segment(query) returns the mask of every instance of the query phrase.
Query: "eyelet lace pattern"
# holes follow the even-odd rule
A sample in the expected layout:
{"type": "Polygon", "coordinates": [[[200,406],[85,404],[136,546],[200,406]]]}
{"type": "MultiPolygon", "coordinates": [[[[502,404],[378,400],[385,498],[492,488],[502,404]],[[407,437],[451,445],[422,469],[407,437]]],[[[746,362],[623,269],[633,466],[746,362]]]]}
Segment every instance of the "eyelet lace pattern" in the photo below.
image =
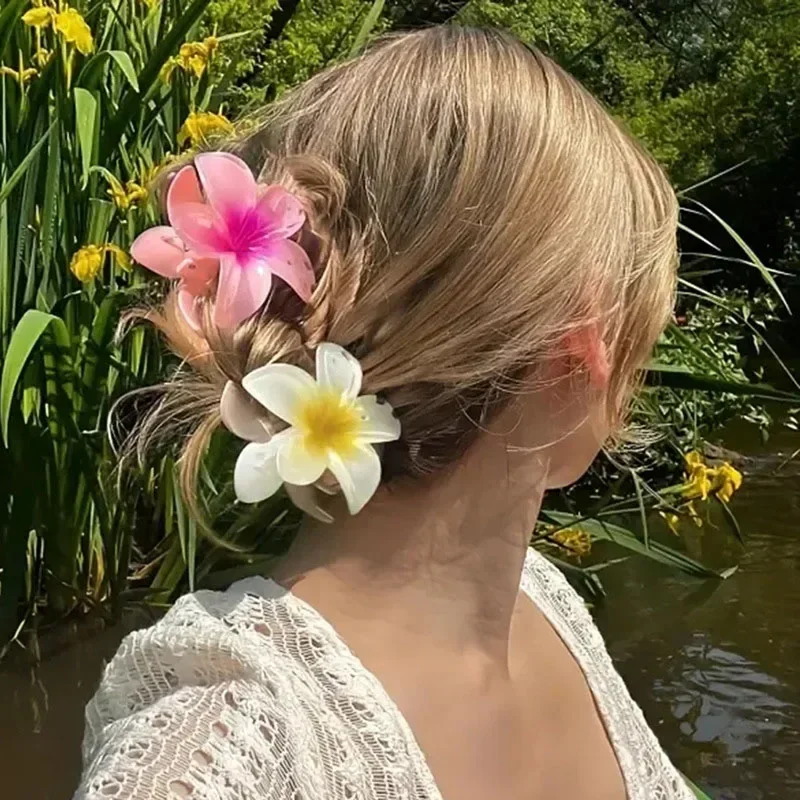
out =
{"type": "MultiPolygon", "coordinates": [[[[74,800],[442,800],[423,755],[407,723],[376,677],[367,670],[332,628],[314,609],[270,580],[253,578],[238,582],[224,592],[201,591],[181,598],[158,624],[128,636],[107,668],[99,689],[87,708],[83,776],[74,800]]],[[[532,549],[527,556],[521,586],[552,624],[584,670],[620,763],[630,800],[692,800],[693,795],[668,760],[614,668],[601,637],[583,603],[558,570],[532,549]]]]}

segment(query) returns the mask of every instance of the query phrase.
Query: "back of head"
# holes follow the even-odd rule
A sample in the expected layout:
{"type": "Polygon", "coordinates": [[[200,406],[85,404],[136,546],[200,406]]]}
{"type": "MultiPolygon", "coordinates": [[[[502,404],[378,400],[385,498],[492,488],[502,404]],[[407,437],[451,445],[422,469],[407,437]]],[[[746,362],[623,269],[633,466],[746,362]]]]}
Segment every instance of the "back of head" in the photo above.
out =
{"type": "Polygon", "coordinates": [[[608,413],[616,421],[623,415],[635,379],[671,310],[675,278],[677,205],[669,183],[652,159],[575,80],[549,59],[501,32],[449,26],[389,37],[362,56],[321,73],[277,102],[247,134],[229,144],[265,183],[282,184],[300,199],[308,216],[301,242],[311,255],[317,282],[308,305],[278,287],[262,310],[233,331],[218,330],[207,312],[195,332],[180,317],[173,297],[154,318],[192,373],[178,382],[160,411],[192,416],[184,464],[187,487],[211,432],[219,423],[218,400],[225,383],[274,360],[310,367],[315,345],[324,341],[342,344],[362,362],[365,391],[384,394],[402,422],[402,436],[384,451],[384,477],[425,474],[459,458],[480,430],[559,348],[570,333],[595,324],[611,361],[608,413]]]}

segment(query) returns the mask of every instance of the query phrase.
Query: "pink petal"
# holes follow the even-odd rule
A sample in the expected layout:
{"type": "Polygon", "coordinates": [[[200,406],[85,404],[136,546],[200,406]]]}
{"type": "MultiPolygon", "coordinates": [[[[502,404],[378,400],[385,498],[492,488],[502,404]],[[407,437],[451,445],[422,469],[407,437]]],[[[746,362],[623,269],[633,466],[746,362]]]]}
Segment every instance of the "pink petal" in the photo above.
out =
{"type": "Polygon", "coordinates": [[[276,185],[266,187],[258,203],[259,210],[264,217],[269,220],[270,226],[277,237],[288,238],[298,231],[305,222],[306,214],[299,200],[283,187],[276,185]]]}
{"type": "Polygon", "coordinates": [[[227,250],[227,239],[221,222],[218,216],[208,205],[190,202],[185,202],[173,206],[169,216],[174,228],[187,247],[202,257],[218,257],[227,250]]]}
{"type": "Polygon", "coordinates": [[[167,194],[167,212],[171,223],[173,219],[173,211],[185,203],[205,203],[196,171],[193,166],[185,166],[175,175],[170,184],[167,194]]]}
{"type": "Polygon", "coordinates": [[[219,328],[234,328],[261,308],[267,300],[271,286],[272,273],[265,263],[253,263],[243,269],[234,256],[228,255],[221,258],[220,274],[214,308],[214,323],[219,328]]]}
{"type": "Polygon", "coordinates": [[[178,292],[178,306],[184,318],[192,329],[199,332],[201,331],[200,314],[199,301],[196,295],[190,292],[181,285],[178,292]]]}
{"type": "Polygon", "coordinates": [[[231,210],[252,208],[257,202],[257,185],[252,173],[244,161],[230,153],[216,152],[197,155],[194,160],[207,201],[220,216],[224,216],[231,210]]]}
{"type": "Polygon", "coordinates": [[[269,243],[269,250],[264,263],[273,274],[285,281],[304,302],[308,302],[311,296],[315,281],[315,277],[310,260],[305,250],[292,240],[277,240],[269,243]]]}
{"type": "Polygon", "coordinates": [[[185,250],[174,229],[168,226],[157,226],[145,231],[136,238],[130,248],[131,255],[135,261],[150,270],[164,277],[173,279],[178,277],[178,267],[185,258],[185,250]]]}
{"type": "Polygon", "coordinates": [[[191,252],[177,271],[186,290],[197,296],[209,294],[213,283],[217,277],[219,270],[219,263],[218,259],[200,258],[193,258],[191,252]]]}

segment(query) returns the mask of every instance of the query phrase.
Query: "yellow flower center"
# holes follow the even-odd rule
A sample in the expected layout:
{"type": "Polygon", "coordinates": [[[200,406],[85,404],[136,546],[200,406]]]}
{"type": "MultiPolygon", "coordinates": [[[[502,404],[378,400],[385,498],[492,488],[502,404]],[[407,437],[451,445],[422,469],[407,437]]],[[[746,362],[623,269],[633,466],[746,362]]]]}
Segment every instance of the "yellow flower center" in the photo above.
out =
{"type": "Polygon", "coordinates": [[[333,450],[342,455],[346,455],[356,446],[357,436],[360,424],[360,416],[357,408],[353,405],[342,401],[340,395],[334,392],[320,391],[315,393],[304,402],[298,416],[298,421],[295,426],[304,438],[305,447],[316,455],[324,454],[329,450],[333,450]]]}

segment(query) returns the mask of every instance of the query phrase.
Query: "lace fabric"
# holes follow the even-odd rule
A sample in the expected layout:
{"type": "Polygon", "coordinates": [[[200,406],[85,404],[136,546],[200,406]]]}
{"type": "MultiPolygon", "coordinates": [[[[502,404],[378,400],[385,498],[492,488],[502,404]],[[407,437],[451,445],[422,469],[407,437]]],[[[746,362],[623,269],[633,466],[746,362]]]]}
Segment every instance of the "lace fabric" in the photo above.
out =
{"type": "MultiPolygon", "coordinates": [[[[367,670],[332,628],[312,607],[268,579],[253,578],[238,582],[224,592],[201,591],[181,598],[162,620],[151,628],[128,635],[107,668],[99,689],[87,708],[83,776],[74,800],[442,800],[426,761],[407,723],[376,677],[367,670]]],[[[669,761],[614,668],[601,637],[581,599],[555,567],[531,549],[526,560],[521,587],[546,616],[583,669],[619,761],[630,800],[692,800],[693,796],[669,761]]]]}

